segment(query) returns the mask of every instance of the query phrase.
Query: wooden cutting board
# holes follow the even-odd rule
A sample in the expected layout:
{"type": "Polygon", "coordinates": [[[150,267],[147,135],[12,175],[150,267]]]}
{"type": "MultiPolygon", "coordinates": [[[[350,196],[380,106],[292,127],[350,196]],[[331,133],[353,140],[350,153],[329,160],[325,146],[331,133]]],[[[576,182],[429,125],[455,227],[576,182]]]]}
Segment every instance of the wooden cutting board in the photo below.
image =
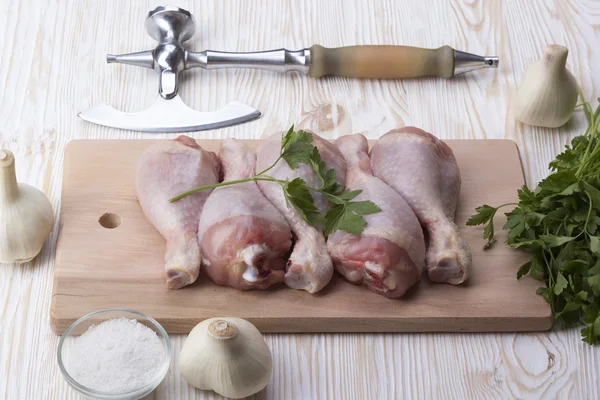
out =
{"type": "MultiPolygon", "coordinates": [[[[217,316],[234,316],[247,319],[264,332],[475,332],[548,330],[552,323],[550,307],[535,291],[542,284],[529,278],[517,282],[515,275],[518,267],[528,259],[526,255],[503,244],[504,236],[500,232],[498,245],[484,253],[480,227],[468,227],[464,224],[476,206],[486,203],[496,205],[516,200],[516,190],[525,183],[516,144],[508,140],[447,140],[457,158],[463,182],[456,219],[473,252],[473,265],[468,282],[460,286],[429,283],[425,274],[418,287],[403,299],[391,300],[345,281],[337,275],[322,292],[314,295],[284,287],[265,291],[242,292],[213,284],[202,273],[196,284],[173,292],[166,289],[163,276],[164,240],[145,218],[136,198],[134,184],[137,158],[154,140],[79,140],[68,143],[65,155],[60,223],[51,311],[52,330],[60,335],[74,321],[85,314],[99,309],[113,307],[131,308],[150,314],[172,333],[187,333],[201,320],[217,316]]],[[[200,140],[201,147],[217,152],[220,145],[218,140],[200,140]]],[[[498,231],[504,222],[502,215],[495,218],[498,231]]],[[[252,146],[258,146],[259,141],[247,141],[252,146]]]]}

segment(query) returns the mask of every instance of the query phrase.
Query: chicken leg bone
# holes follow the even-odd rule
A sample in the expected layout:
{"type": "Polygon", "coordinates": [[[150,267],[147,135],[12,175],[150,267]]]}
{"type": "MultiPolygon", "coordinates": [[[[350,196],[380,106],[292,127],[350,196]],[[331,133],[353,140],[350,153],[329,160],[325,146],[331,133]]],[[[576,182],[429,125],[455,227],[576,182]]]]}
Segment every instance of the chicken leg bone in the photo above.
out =
{"type": "Polygon", "coordinates": [[[429,237],[429,245],[426,256],[426,264],[429,278],[433,281],[460,284],[466,280],[471,263],[471,254],[466,241],[462,238],[454,221],[454,215],[456,210],[461,183],[460,173],[453,153],[449,146],[431,134],[415,127],[404,127],[387,133],[374,145],[371,154],[371,164],[374,174],[401,194],[412,208],[421,223],[427,230],[429,237]]]}
{"type": "MultiPolygon", "coordinates": [[[[284,216],[296,237],[296,241],[288,262],[285,277],[285,282],[290,288],[306,290],[310,293],[316,293],[328,284],[333,274],[333,266],[331,258],[328,253],[325,238],[320,230],[308,224],[294,208],[287,205],[282,188],[277,182],[259,181],[259,185],[263,193],[280,212],[284,216]]],[[[329,168],[333,168],[337,174],[336,179],[339,184],[343,184],[345,180],[346,165],[342,155],[334,145],[312,133],[313,143],[319,151],[322,159],[329,168]]],[[[281,180],[299,178],[304,179],[309,186],[319,187],[321,183],[317,175],[308,164],[300,164],[298,168],[292,170],[284,160],[279,160],[273,169],[269,170],[268,175],[281,180]]],[[[271,166],[279,156],[281,151],[281,134],[275,134],[260,145],[257,151],[257,171],[261,171],[271,166]]],[[[327,200],[321,193],[312,192],[314,204],[323,215],[330,208],[327,200]]]]}
{"type": "MultiPolygon", "coordinates": [[[[289,225],[279,211],[266,199],[255,182],[251,181],[230,186],[217,187],[209,196],[204,206],[198,229],[198,239],[201,246],[203,265],[208,276],[217,284],[226,285],[242,290],[253,289],[265,289],[276,283],[283,282],[285,265],[284,255],[291,249],[291,231],[289,225]]],[[[229,139],[222,142],[219,156],[223,166],[224,182],[254,177],[256,160],[255,154],[247,145],[234,139],[229,139]]]]}
{"type": "Polygon", "coordinates": [[[382,181],[372,175],[368,151],[368,141],[362,134],[340,137],[335,143],[344,156],[347,164],[346,188],[350,190],[363,190],[354,201],[370,200],[379,206],[383,211],[363,217],[368,224],[362,234],[357,236],[344,231],[337,231],[328,238],[328,248],[337,270],[350,282],[363,284],[373,291],[391,298],[401,297],[407,290],[419,281],[425,260],[425,243],[422,229],[416,216],[403,197],[382,181]]]}
{"type": "Polygon", "coordinates": [[[165,269],[167,285],[169,289],[177,289],[192,283],[198,278],[201,264],[201,255],[197,238],[198,224],[201,212],[210,190],[200,192],[173,203],[169,203],[169,199],[193,187],[218,183],[220,164],[215,154],[204,150],[192,139],[186,136],[181,136],[176,139],[161,141],[149,147],[140,157],[137,168],[136,189],[138,200],[146,217],[166,240],[165,269]]]}

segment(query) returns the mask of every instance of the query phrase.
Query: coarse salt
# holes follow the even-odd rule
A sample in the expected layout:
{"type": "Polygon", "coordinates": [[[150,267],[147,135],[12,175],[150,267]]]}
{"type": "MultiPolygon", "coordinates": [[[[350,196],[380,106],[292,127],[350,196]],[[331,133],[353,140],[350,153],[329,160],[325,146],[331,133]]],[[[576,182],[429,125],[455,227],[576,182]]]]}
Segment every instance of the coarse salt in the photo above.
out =
{"type": "Polygon", "coordinates": [[[160,339],[153,330],[134,319],[129,319],[123,317],[105,321],[97,325],[92,326],[83,334],[75,339],[69,353],[68,373],[77,381],[88,388],[105,393],[123,393],[138,389],[149,383],[156,375],[165,359],[166,354],[160,339]]]}

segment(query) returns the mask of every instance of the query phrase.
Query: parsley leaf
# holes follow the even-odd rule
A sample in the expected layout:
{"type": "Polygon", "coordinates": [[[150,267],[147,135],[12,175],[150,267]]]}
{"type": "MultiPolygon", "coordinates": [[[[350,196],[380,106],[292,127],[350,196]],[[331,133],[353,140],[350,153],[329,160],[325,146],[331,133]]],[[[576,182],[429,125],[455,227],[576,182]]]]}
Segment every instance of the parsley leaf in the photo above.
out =
{"type": "Polygon", "coordinates": [[[590,250],[598,255],[600,255],[600,237],[598,236],[591,236],[589,237],[590,241],[590,250]]]}
{"type": "Polygon", "coordinates": [[[377,213],[382,211],[377,205],[370,201],[359,201],[357,202],[351,202],[347,203],[347,208],[354,213],[358,215],[367,215],[377,213]]]}
{"type": "Polygon", "coordinates": [[[600,336],[600,306],[596,304],[592,306],[584,306],[582,307],[585,314],[585,321],[588,325],[582,329],[581,334],[582,332],[583,341],[589,344],[593,344],[597,343],[600,336]]]}
{"type": "Polygon", "coordinates": [[[575,237],[562,236],[546,235],[541,235],[540,237],[548,246],[549,247],[557,247],[563,245],[563,244],[575,239],[575,237]]]}
{"type": "MultiPolygon", "coordinates": [[[[600,106],[593,112],[589,103],[583,101],[584,109],[590,123],[585,133],[572,139],[570,145],[550,163],[550,174],[532,190],[524,186],[517,191],[518,201],[510,212],[506,213],[507,220],[503,227],[507,234],[506,242],[510,247],[527,251],[531,259],[519,268],[516,275],[517,279],[529,276],[545,282],[545,286],[538,289],[536,293],[543,297],[551,306],[555,317],[568,324],[581,323],[585,325],[581,331],[583,341],[590,344],[600,343],[600,235],[598,231],[600,224],[600,106]]],[[[494,243],[494,218],[499,208],[505,206],[493,207],[487,204],[475,209],[475,214],[466,223],[471,226],[484,225],[483,236],[487,241],[483,249],[489,249],[494,243]]]]}
{"type": "Polygon", "coordinates": [[[532,263],[531,261],[528,261],[520,267],[517,273],[517,280],[519,280],[524,276],[528,275],[529,274],[531,269],[532,263]]]}
{"type": "Polygon", "coordinates": [[[312,143],[312,135],[309,133],[302,130],[294,131],[294,126],[292,126],[282,140],[282,149],[280,158],[284,159],[292,169],[298,168],[300,163],[308,163],[311,159],[314,150],[317,150],[312,143]]]}
{"type": "Polygon", "coordinates": [[[321,160],[320,154],[316,147],[315,147],[311,155],[309,162],[311,166],[321,181],[321,185],[319,189],[329,194],[335,194],[344,189],[336,183],[337,175],[335,169],[327,169],[326,163],[321,160]]]}
{"type": "Polygon", "coordinates": [[[590,197],[592,201],[593,206],[597,208],[600,208],[600,190],[590,184],[586,182],[582,182],[583,185],[586,192],[590,197]]]}
{"type": "Polygon", "coordinates": [[[484,224],[492,220],[496,213],[499,208],[492,207],[488,205],[484,205],[476,208],[476,214],[470,217],[466,223],[466,225],[470,226],[474,226],[484,224]]]}
{"type": "Polygon", "coordinates": [[[351,200],[358,196],[361,192],[362,194],[362,190],[356,190],[352,191],[346,190],[345,191],[341,193],[338,197],[343,200],[351,200]]]}
{"type": "Polygon", "coordinates": [[[514,204],[512,203],[508,204],[504,204],[495,208],[488,205],[484,205],[476,208],[476,214],[470,217],[466,223],[467,226],[475,226],[485,224],[483,238],[487,241],[482,249],[486,250],[489,249],[496,241],[494,237],[494,227],[493,220],[499,208],[509,205],[514,204]]]}
{"type": "Polygon", "coordinates": [[[568,282],[564,276],[560,273],[559,273],[557,277],[557,280],[553,287],[553,291],[555,295],[560,295],[563,291],[568,286],[568,282]]]}
{"type": "Polygon", "coordinates": [[[344,190],[344,186],[338,185],[336,179],[337,175],[334,169],[328,169],[326,165],[322,160],[318,151],[315,146],[310,162],[312,169],[320,179],[321,185],[317,190],[334,206],[325,216],[324,235],[328,236],[337,230],[343,230],[349,233],[357,235],[363,231],[367,223],[363,216],[382,211],[376,204],[368,200],[360,201],[351,201],[359,195],[363,191],[359,190],[350,191],[344,190]]]}
{"type": "Polygon", "coordinates": [[[589,285],[591,290],[595,297],[596,296],[600,296],[600,274],[598,274],[587,278],[587,284],[589,285]]]}
{"type": "Polygon", "coordinates": [[[314,203],[313,197],[310,192],[310,191],[306,186],[306,182],[300,178],[296,178],[291,181],[287,182],[282,185],[284,196],[289,207],[291,205],[296,209],[305,221],[314,226],[319,224],[323,221],[320,214],[314,203]]]}
{"type": "Polygon", "coordinates": [[[357,202],[348,202],[339,205],[332,209],[326,214],[324,234],[327,236],[331,234],[336,230],[343,230],[356,235],[360,234],[363,230],[367,223],[363,216],[380,212],[381,210],[379,207],[370,201],[359,201],[357,202]]]}

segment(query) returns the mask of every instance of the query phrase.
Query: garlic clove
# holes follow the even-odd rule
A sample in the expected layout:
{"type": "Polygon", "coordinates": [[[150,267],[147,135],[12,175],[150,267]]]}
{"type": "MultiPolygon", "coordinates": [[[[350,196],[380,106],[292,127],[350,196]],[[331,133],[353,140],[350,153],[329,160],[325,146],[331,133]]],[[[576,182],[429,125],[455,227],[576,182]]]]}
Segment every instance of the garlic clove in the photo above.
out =
{"type": "Polygon", "coordinates": [[[545,49],[543,58],[529,67],[524,74],[513,107],[513,111],[516,116],[516,119],[528,125],[555,128],[563,125],[572,117],[578,98],[578,86],[574,77],[566,67],[566,62],[568,54],[568,49],[562,45],[552,44],[545,49]]]}
{"type": "Polygon", "coordinates": [[[247,321],[239,318],[227,317],[207,319],[198,324],[189,334],[180,353],[179,364],[181,375],[193,386],[203,390],[212,390],[221,395],[232,398],[242,398],[253,395],[266,387],[272,373],[272,358],[271,353],[264,339],[256,327],[247,321]]]}
{"type": "Polygon", "coordinates": [[[39,254],[47,237],[51,232],[55,222],[52,207],[46,196],[39,190],[29,185],[17,182],[16,177],[14,154],[7,150],[0,150],[0,263],[24,263],[30,261],[39,254]]]}

